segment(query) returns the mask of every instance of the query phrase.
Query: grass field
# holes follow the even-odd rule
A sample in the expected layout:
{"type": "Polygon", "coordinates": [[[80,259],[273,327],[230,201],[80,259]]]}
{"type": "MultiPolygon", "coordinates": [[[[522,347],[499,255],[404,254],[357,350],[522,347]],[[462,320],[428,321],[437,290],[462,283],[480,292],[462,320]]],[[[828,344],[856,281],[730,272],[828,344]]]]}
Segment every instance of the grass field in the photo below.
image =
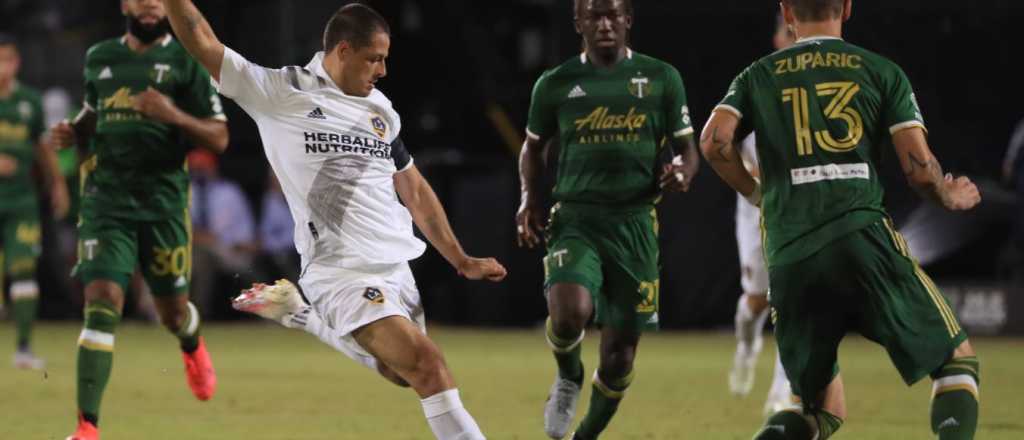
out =
{"type": "MultiPolygon", "coordinates": [[[[304,333],[265,325],[248,324],[208,326],[204,331],[220,376],[218,393],[211,402],[195,402],[184,383],[181,361],[174,339],[157,328],[132,323],[119,328],[114,370],[100,420],[104,440],[141,439],[432,439],[413,392],[393,386],[304,333]]],[[[730,333],[661,333],[648,336],[641,342],[636,381],[603,439],[749,439],[761,423],[760,411],[770,372],[772,348],[767,346],[759,364],[758,381],[752,395],[744,400],[731,397],[726,390],[726,374],[734,345],[730,333]]],[[[432,328],[431,333],[442,346],[459,382],[464,402],[490,439],[542,439],[541,409],[555,368],[539,331],[520,331],[432,328]]],[[[18,371],[8,366],[11,350],[0,351],[6,370],[0,377],[0,440],[63,440],[74,428],[75,346],[79,326],[70,324],[44,324],[37,329],[36,350],[49,361],[47,373],[18,371]]],[[[928,426],[929,382],[905,388],[881,349],[859,338],[849,337],[840,353],[851,415],[835,439],[932,439],[928,426]]],[[[975,339],[982,362],[982,413],[978,439],[1024,439],[1024,341],[1012,339],[975,339]]],[[[588,371],[595,366],[596,337],[588,337],[584,353],[588,371]]],[[[13,330],[7,322],[0,330],[0,341],[13,341],[13,330]]]]}

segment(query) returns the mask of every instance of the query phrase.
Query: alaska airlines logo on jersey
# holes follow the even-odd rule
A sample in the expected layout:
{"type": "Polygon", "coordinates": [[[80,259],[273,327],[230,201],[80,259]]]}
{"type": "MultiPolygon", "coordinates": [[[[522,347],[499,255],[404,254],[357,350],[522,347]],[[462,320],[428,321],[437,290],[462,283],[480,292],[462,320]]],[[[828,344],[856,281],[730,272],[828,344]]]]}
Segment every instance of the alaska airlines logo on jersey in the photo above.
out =
{"type": "Polygon", "coordinates": [[[142,119],[142,115],[134,110],[134,98],[129,87],[125,86],[120,88],[112,95],[102,100],[101,109],[105,111],[101,113],[103,122],[114,122],[137,121],[142,119]]]}
{"type": "Polygon", "coordinates": [[[391,159],[391,144],[380,140],[365,137],[319,132],[304,132],[305,148],[306,154],[345,153],[354,153],[381,159],[391,159]]]}
{"type": "Polygon", "coordinates": [[[631,79],[628,85],[628,89],[630,94],[638,98],[644,98],[649,92],[649,79],[645,77],[639,76],[631,79]]]}
{"type": "Polygon", "coordinates": [[[382,139],[384,139],[386,135],[387,131],[387,125],[384,120],[380,115],[374,115],[370,120],[372,128],[375,134],[382,139]]]}
{"type": "Polygon", "coordinates": [[[574,120],[577,132],[586,128],[593,131],[626,129],[633,131],[643,128],[647,120],[647,115],[642,113],[638,113],[635,107],[631,107],[626,114],[618,114],[610,113],[609,107],[602,106],[593,110],[590,114],[583,118],[574,120]]]}
{"type": "Polygon", "coordinates": [[[815,69],[823,67],[828,68],[835,68],[858,69],[862,68],[862,57],[854,54],[826,52],[828,53],[817,52],[811,53],[803,53],[784,59],[775,61],[776,70],[774,74],[779,75],[790,73],[795,73],[810,69],[815,69]]]}
{"type": "Polygon", "coordinates": [[[14,124],[4,120],[0,120],[0,141],[9,142],[22,142],[28,139],[29,135],[29,129],[27,125],[22,123],[14,124]]]}

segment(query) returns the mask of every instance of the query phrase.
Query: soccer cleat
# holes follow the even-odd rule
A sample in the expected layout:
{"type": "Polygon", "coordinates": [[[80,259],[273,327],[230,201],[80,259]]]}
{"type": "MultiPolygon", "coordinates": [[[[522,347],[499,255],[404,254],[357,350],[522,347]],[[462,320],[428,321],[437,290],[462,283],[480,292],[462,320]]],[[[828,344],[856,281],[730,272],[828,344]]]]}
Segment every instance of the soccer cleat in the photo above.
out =
{"type": "Polygon", "coordinates": [[[36,356],[31,351],[17,351],[14,356],[13,360],[13,364],[17,369],[32,370],[41,370],[45,368],[45,362],[43,359],[36,356]]]}
{"type": "Polygon", "coordinates": [[[760,344],[755,343],[754,347],[750,347],[745,344],[738,345],[734,357],[733,366],[729,373],[728,380],[731,393],[738,396],[744,397],[750,393],[753,387],[755,370],[758,355],[760,351],[760,344]]]}
{"type": "Polygon", "coordinates": [[[77,429],[72,435],[67,437],[66,440],[99,440],[100,437],[98,428],[90,422],[85,420],[79,413],[79,419],[77,429]]]}
{"type": "Polygon", "coordinates": [[[581,385],[557,375],[545,404],[544,419],[545,432],[551,439],[563,439],[572,423],[581,392],[581,385]]]}
{"type": "Polygon", "coordinates": [[[187,382],[192,392],[199,401],[208,401],[215,393],[217,380],[215,371],[210,357],[206,347],[204,339],[200,335],[198,348],[191,353],[182,353],[183,358],[185,365],[186,376],[187,382]]]}
{"type": "Polygon", "coordinates": [[[255,314],[264,318],[278,322],[287,327],[293,328],[295,325],[290,318],[306,307],[295,285],[284,278],[271,285],[256,283],[250,288],[242,291],[240,295],[232,299],[232,306],[237,310],[255,314]]]}

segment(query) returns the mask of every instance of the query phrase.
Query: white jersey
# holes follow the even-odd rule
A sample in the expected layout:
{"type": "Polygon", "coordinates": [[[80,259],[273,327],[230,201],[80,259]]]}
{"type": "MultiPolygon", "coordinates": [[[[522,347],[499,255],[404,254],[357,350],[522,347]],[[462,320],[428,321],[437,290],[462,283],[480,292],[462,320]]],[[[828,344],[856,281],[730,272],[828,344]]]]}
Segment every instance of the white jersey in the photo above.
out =
{"type": "Polygon", "coordinates": [[[397,199],[392,176],[411,167],[413,162],[399,136],[401,123],[389,100],[375,88],[368,97],[349,96],[339,89],[323,68],[323,52],[317,53],[307,66],[270,69],[252,63],[226,46],[217,90],[239,104],[256,121],[268,160],[280,182],[295,223],[295,244],[305,268],[309,263],[351,269],[404,262],[419,257],[425,249],[425,244],[413,235],[411,214],[397,199]]]}

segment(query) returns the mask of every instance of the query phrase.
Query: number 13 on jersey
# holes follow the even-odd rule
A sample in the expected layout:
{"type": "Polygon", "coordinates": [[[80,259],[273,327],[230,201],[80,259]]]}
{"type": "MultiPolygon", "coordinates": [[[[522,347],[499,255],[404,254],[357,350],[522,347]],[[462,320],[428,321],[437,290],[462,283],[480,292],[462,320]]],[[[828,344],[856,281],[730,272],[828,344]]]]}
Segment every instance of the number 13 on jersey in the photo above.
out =
{"type": "Polygon", "coordinates": [[[847,124],[847,134],[837,140],[832,135],[829,130],[814,130],[812,142],[812,130],[810,126],[808,89],[801,87],[789,88],[782,90],[782,102],[792,103],[793,116],[798,155],[802,156],[812,154],[814,141],[822,150],[838,153],[849,152],[856,148],[864,134],[864,127],[862,118],[859,112],[850,106],[852,99],[860,90],[860,86],[853,82],[828,82],[816,84],[815,88],[816,96],[821,97],[832,96],[831,100],[823,111],[825,118],[841,120],[847,124]]]}

